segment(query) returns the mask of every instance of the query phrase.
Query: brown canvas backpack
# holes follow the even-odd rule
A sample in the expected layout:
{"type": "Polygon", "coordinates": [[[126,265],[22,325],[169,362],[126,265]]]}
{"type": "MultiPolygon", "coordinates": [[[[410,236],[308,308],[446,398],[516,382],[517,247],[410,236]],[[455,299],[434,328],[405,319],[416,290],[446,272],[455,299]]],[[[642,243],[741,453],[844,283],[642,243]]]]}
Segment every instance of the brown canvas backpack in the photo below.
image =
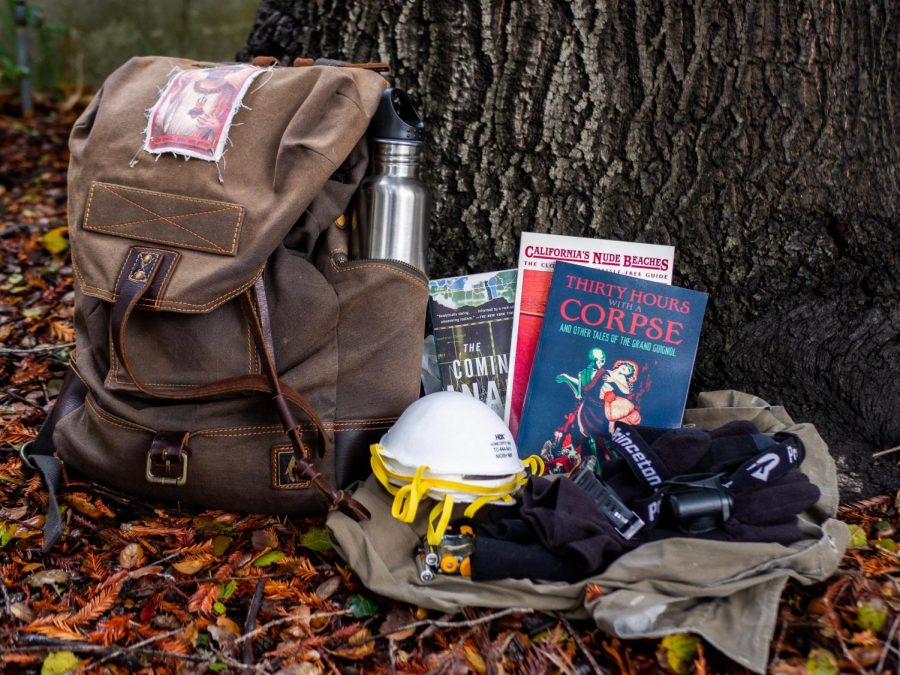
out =
{"type": "Polygon", "coordinates": [[[93,480],[129,493],[222,509],[269,513],[314,514],[337,508],[366,518],[366,512],[340,488],[368,474],[368,449],[418,395],[427,283],[423,272],[399,262],[351,259],[347,206],[368,165],[364,134],[387,82],[375,72],[359,67],[315,66],[247,70],[250,66],[217,67],[181,59],[136,57],[113,73],[72,129],[68,189],[69,228],[76,285],[75,313],[76,351],[63,393],[26,457],[43,472],[52,493],[45,548],[62,532],[54,497],[62,462],[93,480]]]}

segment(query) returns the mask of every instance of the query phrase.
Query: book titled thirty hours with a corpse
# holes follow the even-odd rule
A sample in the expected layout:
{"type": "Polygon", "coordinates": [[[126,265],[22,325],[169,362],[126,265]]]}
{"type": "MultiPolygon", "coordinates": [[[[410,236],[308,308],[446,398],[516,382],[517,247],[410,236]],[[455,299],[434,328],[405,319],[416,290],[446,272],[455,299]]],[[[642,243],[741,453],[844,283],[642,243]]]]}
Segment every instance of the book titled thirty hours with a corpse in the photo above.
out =
{"type": "Polygon", "coordinates": [[[429,283],[431,313],[439,372],[443,389],[463,392],[480,400],[488,405],[502,418],[504,412],[516,279],[516,269],[439,279],[432,279],[429,283]]]}
{"type": "Polygon", "coordinates": [[[670,246],[527,232],[522,232],[518,263],[518,275],[509,362],[508,389],[504,418],[515,437],[519,426],[522,409],[544,313],[544,308],[555,262],[566,261],[668,284],[672,281],[674,248],[670,246]]]}
{"type": "Polygon", "coordinates": [[[707,301],[706,293],[561,262],[555,266],[517,439],[520,455],[541,454],[549,472],[567,473],[579,459],[596,467],[609,457],[607,442],[619,422],[669,428],[680,427],[687,397],[707,301]]]}

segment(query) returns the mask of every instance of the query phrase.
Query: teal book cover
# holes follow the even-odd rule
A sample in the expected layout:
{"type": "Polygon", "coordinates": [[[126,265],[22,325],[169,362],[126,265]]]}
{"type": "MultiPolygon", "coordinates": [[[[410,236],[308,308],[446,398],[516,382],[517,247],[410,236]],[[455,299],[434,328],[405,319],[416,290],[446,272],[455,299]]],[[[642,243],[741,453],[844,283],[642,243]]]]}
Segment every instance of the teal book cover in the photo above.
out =
{"type": "Polygon", "coordinates": [[[542,455],[549,473],[566,473],[581,460],[598,468],[611,455],[606,443],[618,422],[673,428],[681,425],[707,301],[705,293],[559,261],[554,271],[517,439],[520,456],[542,455]]]}
{"type": "Polygon", "coordinates": [[[459,391],[477,398],[488,405],[502,418],[506,399],[510,349],[516,286],[516,269],[430,280],[431,312],[438,365],[443,389],[459,391]]]}

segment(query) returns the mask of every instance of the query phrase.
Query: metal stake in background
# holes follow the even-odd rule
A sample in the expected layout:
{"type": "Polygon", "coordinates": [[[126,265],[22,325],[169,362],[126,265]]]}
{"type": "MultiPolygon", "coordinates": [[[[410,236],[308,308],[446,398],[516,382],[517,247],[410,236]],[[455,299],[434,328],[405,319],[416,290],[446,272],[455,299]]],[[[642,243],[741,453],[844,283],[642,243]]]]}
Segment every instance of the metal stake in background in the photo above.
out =
{"type": "Polygon", "coordinates": [[[16,0],[14,18],[16,27],[17,45],[17,66],[22,70],[23,74],[20,78],[20,87],[21,103],[23,116],[27,117],[33,115],[33,106],[29,60],[29,41],[26,0],[16,0]]]}

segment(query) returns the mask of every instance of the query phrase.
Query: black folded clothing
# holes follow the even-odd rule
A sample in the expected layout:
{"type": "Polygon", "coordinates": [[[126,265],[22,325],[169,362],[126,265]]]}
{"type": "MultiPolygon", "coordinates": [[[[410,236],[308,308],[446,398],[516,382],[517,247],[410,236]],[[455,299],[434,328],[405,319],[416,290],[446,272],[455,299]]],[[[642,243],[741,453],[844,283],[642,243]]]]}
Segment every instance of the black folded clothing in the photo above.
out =
{"type": "Polygon", "coordinates": [[[589,494],[564,475],[553,481],[533,476],[523,489],[518,510],[498,509],[501,520],[477,527],[472,564],[472,579],[526,578],[572,582],[600,573],[617,557],[641,544],[671,537],[695,536],[706,539],[740,542],[768,542],[788,545],[803,538],[796,515],[818,502],[821,491],[796,469],[802,461],[804,449],[798,438],[789,434],[761,435],[750,422],[737,421],[709,432],[693,429],[666,430],[621,425],[643,464],[622,458],[607,462],[602,477],[630,508],[646,510],[655,498],[661,517],[647,520],[647,526],[629,541],[619,534],[589,494]],[[718,476],[728,494],[729,508],[712,531],[695,534],[686,533],[666,514],[665,501],[671,480],[696,476],[718,476]],[[650,481],[639,469],[649,464],[654,480],[650,481]]]}

